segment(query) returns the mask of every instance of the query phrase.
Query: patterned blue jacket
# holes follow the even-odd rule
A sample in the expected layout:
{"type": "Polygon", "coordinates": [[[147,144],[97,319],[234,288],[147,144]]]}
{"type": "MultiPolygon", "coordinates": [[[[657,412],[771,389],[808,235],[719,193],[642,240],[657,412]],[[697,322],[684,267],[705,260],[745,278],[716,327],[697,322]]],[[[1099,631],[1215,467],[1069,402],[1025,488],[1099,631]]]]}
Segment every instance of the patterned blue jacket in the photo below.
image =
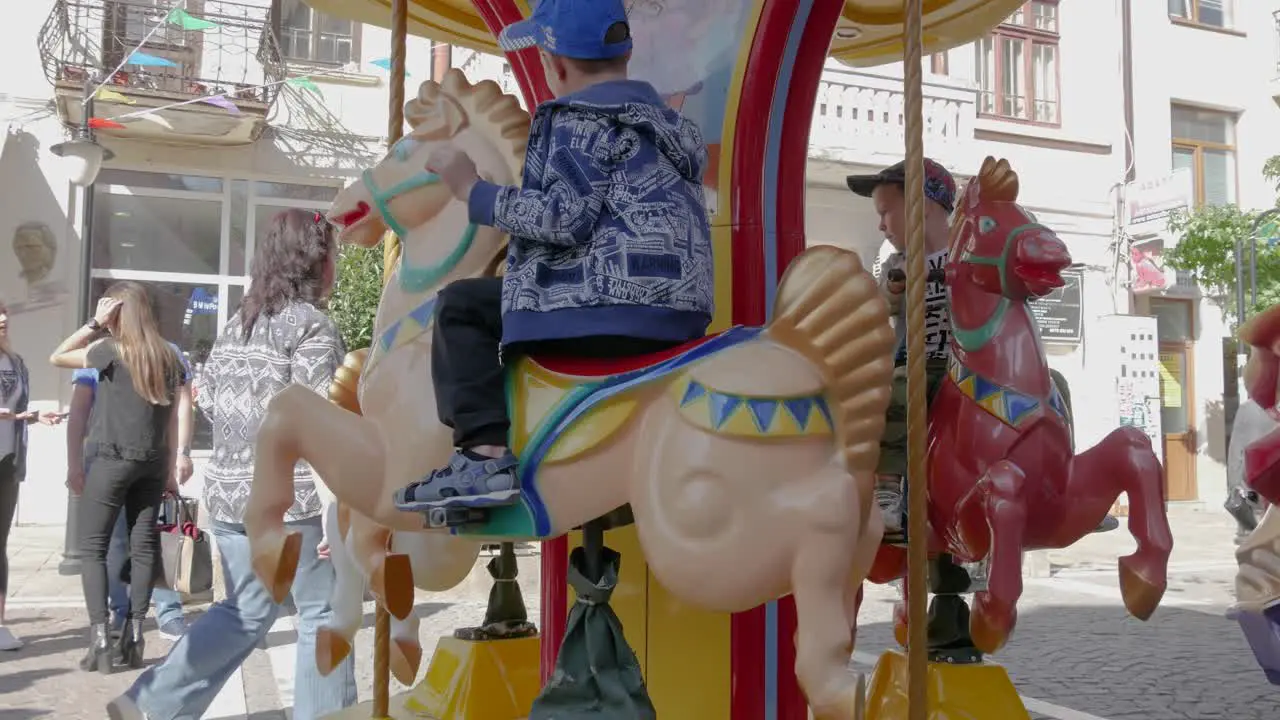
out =
{"type": "Polygon", "coordinates": [[[701,181],[707,165],[707,149],[697,126],[666,106],[650,84],[631,80],[606,82],[540,105],[532,121],[521,188],[479,181],[468,198],[471,222],[494,226],[511,234],[503,291],[503,344],[594,336],[617,336],[680,342],[703,336],[713,314],[713,271],[712,246],[701,181]]]}

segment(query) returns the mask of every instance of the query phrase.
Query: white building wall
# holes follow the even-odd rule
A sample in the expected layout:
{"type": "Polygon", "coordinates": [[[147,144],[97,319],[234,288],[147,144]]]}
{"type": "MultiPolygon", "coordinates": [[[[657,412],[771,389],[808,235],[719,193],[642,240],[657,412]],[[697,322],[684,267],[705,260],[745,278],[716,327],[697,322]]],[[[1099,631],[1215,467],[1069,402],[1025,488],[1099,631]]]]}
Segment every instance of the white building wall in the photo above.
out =
{"type": "MultiPolygon", "coordinates": [[[[1273,15],[1280,7],[1276,0],[1228,0],[1234,11],[1234,29],[1221,31],[1177,24],[1167,16],[1164,3],[1132,3],[1134,34],[1134,138],[1136,176],[1139,181],[1163,176],[1171,171],[1171,105],[1181,104],[1237,114],[1236,141],[1237,202],[1243,208],[1269,208],[1276,204],[1276,189],[1261,176],[1262,164],[1280,151],[1280,109],[1276,105],[1277,37],[1273,15]]],[[[1199,298],[1196,304],[1196,343],[1194,382],[1196,405],[1197,485],[1201,501],[1217,507],[1225,498],[1224,368],[1221,339],[1231,334],[1231,322],[1212,299],[1199,298]]],[[[1187,297],[1186,289],[1174,288],[1168,295],[1187,297]]],[[[1166,246],[1176,242],[1176,238],[1161,234],[1166,246]]]]}
{"type": "MultiPolygon", "coordinates": [[[[49,147],[68,138],[52,106],[53,90],[43,75],[35,38],[54,6],[53,0],[37,0],[8,8],[0,30],[0,47],[11,48],[5,56],[4,81],[0,86],[0,117],[10,121],[10,132],[0,164],[0,181],[7,191],[0,198],[0,238],[6,246],[16,227],[28,219],[47,223],[58,239],[58,258],[54,273],[68,292],[61,304],[11,315],[9,325],[14,346],[31,368],[34,407],[64,408],[70,398],[70,372],[54,369],[46,362],[50,351],[79,324],[79,302],[76,296],[80,275],[81,191],[71,186],[64,162],[49,152],[49,147]]],[[[293,67],[291,76],[309,75],[322,94],[289,85],[273,107],[271,124],[284,132],[270,132],[254,145],[214,148],[111,139],[101,132],[98,137],[117,157],[105,167],[341,187],[383,152],[387,128],[388,73],[369,61],[390,55],[390,35],[387,29],[363,25],[360,47],[361,62],[339,70],[293,67]]],[[[19,523],[61,524],[65,517],[65,428],[31,427],[31,462],[19,505],[19,523]]],[[[419,83],[430,78],[430,41],[412,37],[408,40],[406,99],[415,97],[419,83]]],[[[9,247],[0,247],[6,258],[0,265],[0,297],[20,303],[27,292],[9,247]]],[[[197,476],[188,492],[199,494],[200,456],[196,453],[197,476]]],[[[239,0],[268,6],[268,0],[239,0]]]]}

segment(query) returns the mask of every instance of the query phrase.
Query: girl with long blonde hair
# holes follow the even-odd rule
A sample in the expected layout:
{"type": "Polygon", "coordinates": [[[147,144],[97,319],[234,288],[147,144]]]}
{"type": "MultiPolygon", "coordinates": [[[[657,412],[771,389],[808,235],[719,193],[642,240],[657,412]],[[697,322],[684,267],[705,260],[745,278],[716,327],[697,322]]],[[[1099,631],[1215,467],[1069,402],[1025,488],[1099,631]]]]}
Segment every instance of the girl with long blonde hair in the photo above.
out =
{"type": "Polygon", "coordinates": [[[127,666],[141,668],[143,653],[142,626],[150,601],[152,583],[144,581],[154,576],[159,541],[156,518],[165,490],[177,493],[177,478],[173,475],[178,447],[176,395],[187,380],[180,358],[160,334],[153,301],[145,286],[127,280],[111,286],[99,301],[93,318],[60,344],[49,360],[61,368],[93,368],[99,372],[98,387],[84,451],[89,467],[82,487],[70,489],[83,497],[79,505],[83,554],[82,581],[92,638],[81,668],[111,673],[113,650],[109,647],[106,560],[109,543],[119,513],[123,507],[128,528],[132,572],[130,616],[120,636],[119,653],[127,666]]]}

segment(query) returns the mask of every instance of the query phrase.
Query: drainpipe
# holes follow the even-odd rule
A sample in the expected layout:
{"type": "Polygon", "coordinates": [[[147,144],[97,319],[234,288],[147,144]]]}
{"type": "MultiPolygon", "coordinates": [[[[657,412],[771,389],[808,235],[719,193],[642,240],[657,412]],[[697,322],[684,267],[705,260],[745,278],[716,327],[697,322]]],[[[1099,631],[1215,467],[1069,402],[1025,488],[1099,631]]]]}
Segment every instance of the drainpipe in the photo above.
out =
{"type": "MultiPolygon", "coordinates": [[[[1125,134],[1124,151],[1125,173],[1123,182],[1117,194],[1117,238],[1116,249],[1117,255],[1116,270],[1122,262],[1128,270],[1129,281],[1132,281],[1133,272],[1127,244],[1121,242],[1125,236],[1124,217],[1126,198],[1125,186],[1136,179],[1136,170],[1132,31],[1132,22],[1130,0],[1119,0],[1121,15],[1121,45],[1123,122],[1125,134]]],[[[1124,292],[1125,298],[1126,312],[1132,314],[1135,310],[1135,302],[1131,287],[1124,292]]]]}
{"type": "Polygon", "coordinates": [[[447,43],[433,41],[431,60],[431,78],[436,82],[442,82],[445,75],[452,66],[452,46],[447,43]]]}

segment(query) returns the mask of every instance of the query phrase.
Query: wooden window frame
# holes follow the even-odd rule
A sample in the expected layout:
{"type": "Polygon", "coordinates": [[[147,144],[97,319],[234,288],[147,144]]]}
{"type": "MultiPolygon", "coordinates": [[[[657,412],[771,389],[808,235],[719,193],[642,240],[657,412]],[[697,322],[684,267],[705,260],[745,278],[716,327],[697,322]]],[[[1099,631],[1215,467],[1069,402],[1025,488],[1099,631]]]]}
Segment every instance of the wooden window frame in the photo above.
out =
{"type": "MultiPolygon", "coordinates": [[[[1016,11],[1023,13],[1023,24],[1004,22],[986,36],[992,43],[992,63],[994,67],[993,87],[991,91],[995,112],[983,112],[981,97],[983,92],[980,86],[978,116],[1015,123],[1043,127],[1060,128],[1063,112],[1061,74],[1062,57],[1060,44],[1061,36],[1061,5],[1059,0],[1028,0],[1016,11]],[[999,111],[1004,99],[1003,89],[1004,65],[1001,59],[1000,44],[1001,39],[1011,39],[1023,42],[1027,50],[1024,54],[1023,70],[1027,83],[1028,95],[1026,101],[1029,118],[1002,115],[999,111]],[[1056,89],[1055,108],[1055,118],[1051,121],[1040,121],[1035,119],[1036,87],[1033,70],[1034,64],[1034,48],[1036,44],[1055,47],[1054,80],[1056,89]],[[1035,29],[1032,2],[1040,2],[1058,7],[1057,26],[1055,31],[1035,29]]],[[[975,46],[981,53],[981,43],[975,46]]],[[[977,79],[981,86],[982,77],[977,79]]]]}
{"type": "Polygon", "coordinates": [[[1233,31],[1235,27],[1235,15],[1237,7],[1236,0],[1222,0],[1230,18],[1231,24],[1219,26],[1205,23],[1200,20],[1200,5],[1203,0],[1188,0],[1190,11],[1190,17],[1183,17],[1179,15],[1168,14],[1170,21],[1177,24],[1214,31],[1233,31]]]}
{"type": "Polygon", "coordinates": [[[351,31],[351,59],[346,63],[316,59],[316,44],[321,33],[319,27],[326,14],[308,5],[302,0],[292,0],[295,3],[307,5],[310,12],[310,38],[308,56],[304,57],[289,55],[284,52],[284,38],[285,0],[272,0],[272,27],[276,35],[277,42],[281,49],[281,58],[290,65],[307,65],[333,68],[360,62],[362,24],[350,19],[351,31]]]}
{"type": "MultiPolygon", "coordinates": [[[[1190,150],[1193,154],[1193,181],[1194,201],[1197,208],[1205,206],[1204,159],[1204,150],[1228,151],[1232,158],[1232,176],[1231,181],[1234,186],[1232,203],[1237,202],[1239,194],[1238,179],[1238,151],[1235,143],[1224,143],[1175,137],[1171,141],[1171,155],[1178,150],[1190,150]]],[[[1183,105],[1174,105],[1171,109],[1171,118],[1174,111],[1180,108],[1197,112],[1207,112],[1219,115],[1230,122],[1233,137],[1237,119],[1232,113],[1183,105]]]]}
{"type": "Polygon", "coordinates": [[[947,51],[942,52],[934,53],[929,56],[930,64],[930,70],[931,74],[942,76],[949,76],[949,60],[947,51]]]}

